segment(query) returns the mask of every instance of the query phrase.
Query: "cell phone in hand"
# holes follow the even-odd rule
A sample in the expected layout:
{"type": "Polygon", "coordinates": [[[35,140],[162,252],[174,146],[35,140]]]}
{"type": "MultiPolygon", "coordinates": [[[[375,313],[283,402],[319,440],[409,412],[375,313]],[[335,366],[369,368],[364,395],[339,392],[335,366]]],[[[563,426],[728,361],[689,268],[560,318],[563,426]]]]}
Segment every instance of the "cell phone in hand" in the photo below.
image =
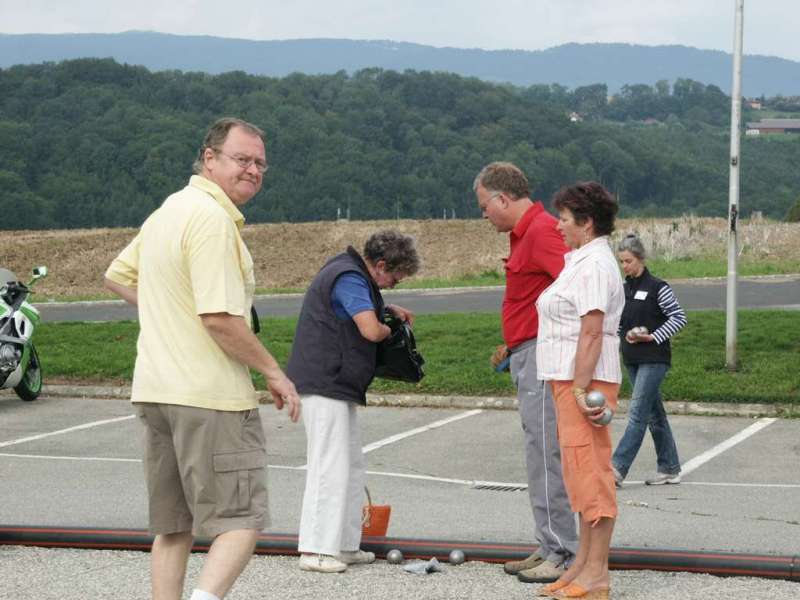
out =
{"type": "Polygon", "coordinates": [[[510,370],[510,355],[498,363],[499,364],[495,367],[495,371],[499,373],[506,372],[510,370]]]}

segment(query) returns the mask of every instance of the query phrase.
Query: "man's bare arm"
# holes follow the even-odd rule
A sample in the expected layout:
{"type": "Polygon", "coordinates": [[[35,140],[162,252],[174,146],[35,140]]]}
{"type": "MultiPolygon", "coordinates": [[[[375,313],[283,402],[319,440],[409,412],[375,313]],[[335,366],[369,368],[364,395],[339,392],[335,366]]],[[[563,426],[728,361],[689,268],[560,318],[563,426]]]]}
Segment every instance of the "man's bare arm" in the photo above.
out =
{"type": "Polygon", "coordinates": [[[283,372],[277,362],[251,330],[243,317],[222,313],[200,314],[202,323],[215,341],[228,355],[258,371],[264,376],[277,408],[281,409],[287,402],[289,415],[292,421],[298,421],[300,414],[300,401],[294,385],[283,372]]]}

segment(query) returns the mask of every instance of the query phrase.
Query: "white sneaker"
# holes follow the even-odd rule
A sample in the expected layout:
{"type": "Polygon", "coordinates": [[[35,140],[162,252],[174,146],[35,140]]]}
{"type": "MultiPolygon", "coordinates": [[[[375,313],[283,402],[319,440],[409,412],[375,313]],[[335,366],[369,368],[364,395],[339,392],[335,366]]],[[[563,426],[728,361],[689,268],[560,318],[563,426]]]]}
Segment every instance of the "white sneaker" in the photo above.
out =
{"type": "Polygon", "coordinates": [[[374,562],[376,558],[374,553],[364,551],[359,549],[355,551],[343,551],[334,557],[339,561],[347,565],[356,564],[369,564],[374,562]]]}
{"type": "Polygon", "coordinates": [[[340,573],[346,571],[347,564],[330,555],[318,554],[302,554],[299,560],[299,566],[301,570],[325,573],[340,573]]]}
{"type": "Polygon", "coordinates": [[[645,482],[646,485],[654,485],[675,484],[679,484],[681,481],[681,477],[680,473],[674,474],[668,474],[658,472],[654,477],[646,479],[645,482]]]}
{"type": "Polygon", "coordinates": [[[623,485],[624,478],[620,473],[616,467],[612,464],[612,470],[615,482],[615,487],[618,488],[622,488],[622,483],[623,485]]]}

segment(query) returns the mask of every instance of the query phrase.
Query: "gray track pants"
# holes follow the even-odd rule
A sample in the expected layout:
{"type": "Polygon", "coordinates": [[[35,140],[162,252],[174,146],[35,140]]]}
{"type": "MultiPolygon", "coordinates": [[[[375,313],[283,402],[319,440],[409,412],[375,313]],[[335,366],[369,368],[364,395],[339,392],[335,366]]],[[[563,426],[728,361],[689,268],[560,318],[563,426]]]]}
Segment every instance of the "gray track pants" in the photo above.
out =
{"type": "Polygon", "coordinates": [[[535,523],[535,537],[540,546],[537,554],[554,563],[570,562],[578,549],[575,516],[570,507],[563,480],[557,432],[555,408],[551,390],[546,382],[537,380],[536,355],[536,340],[534,339],[515,348],[511,356],[510,368],[512,379],[517,387],[520,416],[524,433],[529,495],[535,523]]]}

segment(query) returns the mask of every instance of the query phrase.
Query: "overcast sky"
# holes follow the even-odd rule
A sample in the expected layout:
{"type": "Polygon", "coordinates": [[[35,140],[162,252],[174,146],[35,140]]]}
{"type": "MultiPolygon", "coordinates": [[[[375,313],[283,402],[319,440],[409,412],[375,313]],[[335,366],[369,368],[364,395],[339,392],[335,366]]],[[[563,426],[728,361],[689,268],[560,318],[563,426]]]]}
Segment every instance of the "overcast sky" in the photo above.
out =
{"type": "MultiPolygon", "coordinates": [[[[384,39],[465,48],[540,50],[566,43],[621,42],[650,45],[675,44],[732,52],[735,0],[313,0],[32,0],[0,0],[0,33],[119,32],[129,30],[146,30],[180,34],[197,34],[261,40],[312,38],[384,39]]],[[[744,47],[745,54],[764,54],[800,61],[800,0],[745,0],[744,47]]]]}

